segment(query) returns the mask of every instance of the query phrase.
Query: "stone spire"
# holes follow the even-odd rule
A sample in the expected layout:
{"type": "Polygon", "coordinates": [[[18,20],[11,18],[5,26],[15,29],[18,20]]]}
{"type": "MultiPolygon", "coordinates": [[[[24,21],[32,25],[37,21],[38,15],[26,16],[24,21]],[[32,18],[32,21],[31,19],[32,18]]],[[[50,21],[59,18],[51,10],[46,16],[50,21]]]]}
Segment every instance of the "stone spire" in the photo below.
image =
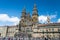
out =
{"type": "Polygon", "coordinates": [[[38,12],[36,4],[34,4],[33,13],[32,15],[38,15],[38,12]]]}
{"type": "Polygon", "coordinates": [[[22,12],[26,12],[26,10],[25,5],[22,11],[22,12]]]}
{"type": "Polygon", "coordinates": [[[47,23],[50,23],[50,16],[48,14],[47,19],[47,23]]]}
{"type": "Polygon", "coordinates": [[[39,23],[38,22],[38,12],[36,4],[34,4],[34,6],[32,16],[32,20],[33,24],[39,23]]]}
{"type": "Polygon", "coordinates": [[[27,14],[27,19],[28,21],[32,21],[32,19],[29,11],[27,14]]]}
{"type": "Polygon", "coordinates": [[[27,15],[28,18],[32,17],[30,16],[30,12],[28,12],[27,15]]]}
{"type": "Polygon", "coordinates": [[[22,16],[20,17],[25,17],[26,15],[26,10],[25,5],[22,11],[22,16]]]}
{"type": "Polygon", "coordinates": [[[26,10],[25,5],[22,11],[21,21],[20,22],[21,26],[25,26],[26,16],[26,10]]]}

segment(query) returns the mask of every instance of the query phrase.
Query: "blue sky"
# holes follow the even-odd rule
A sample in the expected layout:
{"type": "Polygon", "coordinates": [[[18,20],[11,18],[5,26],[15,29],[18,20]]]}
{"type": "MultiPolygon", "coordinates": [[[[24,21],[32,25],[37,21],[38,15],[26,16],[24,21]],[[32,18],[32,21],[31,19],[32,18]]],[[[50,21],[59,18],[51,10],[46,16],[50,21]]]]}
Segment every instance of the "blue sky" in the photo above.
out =
{"type": "MultiPolygon", "coordinates": [[[[46,17],[48,13],[50,16],[55,16],[53,17],[52,17],[51,22],[55,22],[60,21],[60,0],[0,0],[0,14],[2,14],[8,16],[10,19],[15,17],[15,19],[16,17],[18,21],[21,15],[22,10],[25,5],[26,8],[26,10],[28,13],[29,11],[32,16],[32,12],[34,4],[34,2],[37,6],[39,16],[42,17],[40,16],[46,17]]],[[[13,24],[13,22],[9,22],[12,20],[8,21],[5,22],[5,20],[4,22],[1,20],[0,21],[0,25],[6,25],[10,24],[8,25],[13,24]]],[[[3,18],[0,17],[0,19],[1,19],[3,18]]],[[[4,20],[4,17],[3,19],[4,20]]],[[[14,23],[15,23],[15,22],[14,21],[14,23]]]]}

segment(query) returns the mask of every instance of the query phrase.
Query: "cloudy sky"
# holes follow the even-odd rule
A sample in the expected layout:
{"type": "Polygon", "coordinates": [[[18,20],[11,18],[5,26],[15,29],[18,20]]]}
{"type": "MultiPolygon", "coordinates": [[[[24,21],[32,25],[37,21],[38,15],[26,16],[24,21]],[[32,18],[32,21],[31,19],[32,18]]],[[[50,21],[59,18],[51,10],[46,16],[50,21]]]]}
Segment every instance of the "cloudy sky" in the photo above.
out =
{"type": "Polygon", "coordinates": [[[0,26],[9,25],[14,25],[18,24],[18,23],[21,18],[19,17],[21,17],[21,13],[24,6],[26,7],[26,12],[30,12],[30,15],[32,15],[32,12],[34,4],[34,2],[37,6],[39,16],[38,19],[40,23],[45,23],[47,19],[47,15],[51,16],[50,17],[50,21],[53,22],[60,22],[60,0],[0,0],[0,26]]]}

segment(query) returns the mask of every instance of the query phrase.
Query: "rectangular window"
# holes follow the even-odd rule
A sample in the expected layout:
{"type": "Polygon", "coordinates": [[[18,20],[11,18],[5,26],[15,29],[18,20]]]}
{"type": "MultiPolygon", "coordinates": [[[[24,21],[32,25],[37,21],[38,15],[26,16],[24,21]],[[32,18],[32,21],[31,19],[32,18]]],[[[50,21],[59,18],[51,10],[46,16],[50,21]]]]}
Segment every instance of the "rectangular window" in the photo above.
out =
{"type": "Polygon", "coordinates": [[[60,32],[60,28],[59,27],[58,32],[60,32]]]}
{"type": "Polygon", "coordinates": [[[52,28],[52,32],[54,32],[54,28],[52,28]]]}

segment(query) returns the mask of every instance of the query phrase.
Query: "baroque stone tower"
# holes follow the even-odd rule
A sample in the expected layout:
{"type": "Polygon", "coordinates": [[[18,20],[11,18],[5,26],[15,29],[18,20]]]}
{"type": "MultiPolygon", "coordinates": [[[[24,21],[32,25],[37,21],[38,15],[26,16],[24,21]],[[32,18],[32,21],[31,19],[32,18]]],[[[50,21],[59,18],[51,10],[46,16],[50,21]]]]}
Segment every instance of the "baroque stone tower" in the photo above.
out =
{"type": "Polygon", "coordinates": [[[35,29],[39,27],[37,27],[38,23],[38,11],[35,3],[34,6],[32,16],[32,20],[33,24],[32,29],[32,34],[31,35],[33,36],[37,34],[35,32],[37,31],[35,29]]]}
{"type": "Polygon", "coordinates": [[[33,28],[31,27],[34,27],[34,29],[36,25],[37,27],[38,19],[38,11],[36,5],[37,4],[34,4],[33,13],[32,12],[32,17],[30,16],[30,12],[27,13],[26,10],[25,6],[22,11],[22,14],[21,19],[19,23],[19,27],[20,29],[19,28],[20,32],[26,33],[28,33],[26,34],[31,35],[32,31],[33,28]]]}
{"type": "Polygon", "coordinates": [[[32,14],[32,18],[33,24],[36,23],[38,23],[38,11],[36,5],[37,4],[34,4],[33,13],[32,14]]]}

